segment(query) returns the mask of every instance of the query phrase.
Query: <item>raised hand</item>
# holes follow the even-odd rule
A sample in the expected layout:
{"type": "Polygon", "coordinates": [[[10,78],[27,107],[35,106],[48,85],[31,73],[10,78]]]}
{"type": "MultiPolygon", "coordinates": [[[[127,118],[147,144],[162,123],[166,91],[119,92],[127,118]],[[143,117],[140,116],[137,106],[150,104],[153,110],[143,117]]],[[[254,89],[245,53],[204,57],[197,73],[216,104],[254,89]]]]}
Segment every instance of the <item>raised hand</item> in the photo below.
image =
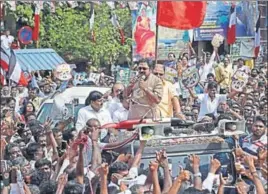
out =
{"type": "Polygon", "coordinates": [[[151,172],[157,172],[159,165],[157,161],[151,161],[149,165],[149,168],[151,172]]]}
{"type": "Polygon", "coordinates": [[[254,159],[253,156],[247,155],[244,157],[244,160],[245,164],[249,166],[250,167],[255,167],[254,163],[254,159]]]}
{"type": "Polygon", "coordinates": [[[52,132],[51,127],[53,123],[53,120],[50,118],[48,116],[44,124],[44,128],[47,133],[48,133],[52,132]]]}
{"type": "Polygon", "coordinates": [[[179,166],[180,170],[180,173],[178,177],[178,181],[179,180],[183,182],[191,180],[190,179],[190,172],[186,170],[184,170],[180,167],[179,166]]]}
{"type": "Polygon", "coordinates": [[[66,173],[64,173],[60,175],[58,179],[58,184],[64,187],[68,181],[68,174],[66,173]]]}
{"type": "Polygon", "coordinates": [[[222,186],[227,184],[227,182],[222,175],[221,173],[220,175],[220,185],[222,185],[222,186]]]}
{"type": "Polygon", "coordinates": [[[141,79],[139,82],[139,85],[140,89],[144,90],[148,87],[147,86],[144,80],[141,79]]]}
{"type": "Polygon", "coordinates": [[[236,187],[238,194],[247,194],[248,192],[248,185],[243,181],[239,182],[236,184],[236,187]]]}
{"type": "Polygon", "coordinates": [[[103,163],[99,169],[99,171],[100,175],[105,176],[107,176],[109,172],[109,165],[107,163],[103,163]]]}
{"type": "Polygon", "coordinates": [[[166,150],[162,149],[164,150],[160,150],[158,153],[156,150],[156,158],[157,162],[161,165],[160,166],[164,167],[168,167],[168,161],[167,157],[166,150]]]}
{"type": "Polygon", "coordinates": [[[239,145],[238,147],[234,149],[235,156],[238,157],[243,157],[245,154],[241,147],[239,145]]]}
{"type": "Polygon", "coordinates": [[[192,154],[194,155],[190,155],[189,157],[190,163],[191,161],[191,166],[193,169],[198,168],[199,170],[200,162],[200,157],[196,155],[192,154]]]}
{"type": "Polygon", "coordinates": [[[220,168],[221,164],[219,160],[215,159],[214,160],[212,156],[211,158],[210,167],[210,172],[215,174],[218,169],[220,168]]]}

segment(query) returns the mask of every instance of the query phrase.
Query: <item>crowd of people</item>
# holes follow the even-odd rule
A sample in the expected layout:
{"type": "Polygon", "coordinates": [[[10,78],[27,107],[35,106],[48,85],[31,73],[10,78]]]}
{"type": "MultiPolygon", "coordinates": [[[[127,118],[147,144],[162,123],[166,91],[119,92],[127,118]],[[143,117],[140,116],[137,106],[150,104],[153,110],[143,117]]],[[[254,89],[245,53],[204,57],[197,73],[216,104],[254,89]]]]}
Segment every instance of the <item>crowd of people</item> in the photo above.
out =
{"type": "MultiPolygon", "coordinates": [[[[84,107],[79,110],[77,118],[71,118],[56,122],[50,117],[43,123],[37,120],[37,112],[44,101],[62,92],[61,88],[62,82],[54,77],[53,73],[43,72],[33,72],[28,87],[10,84],[1,88],[1,193],[42,194],[84,194],[89,193],[102,194],[125,193],[136,194],[151,193],[155,194],[200,193],[237,193],[241,194],[252,193],[262,194],[267,193],[267,120],[268,107],[267,100],[267,62],[253,68],[246,66],[243,59],[232,61],[229,54],[215,60],[218,48],[214,48],[213,53],[205,52],[203,57],[191,56],[186,52],[177,59],[173,52],[169,54],[168,61],[163,64],[153,64],[145,60],[140,60],[134,69],[139,73],[126,86],[116,81],[110,91],[104,94],[96,90],[91,92],[86,99],[84,107]],[[223,138],[231,146],[234,159],[235,174],[231,178],[220,173],[224,162],[219,157],[212,157],[208,163],[208,168],[205,173],[200,161],[201,156],[197,153],[189,155],[187,159],[189,166],[185,168],[179,165],[176,167],[178,172],[175,177],[169,162],[169,146],[164,149],[155,146],[155,156],[150,162],[148,166],[142,166],[144,153],[149,140],[139,140],[140,134],[134,127],[121,125],[121,129],[101,127],[107,124],[114,123],[121,123],[127,120],[149,120],[153,123],[165,118],[177,118],[183,121],[191,121],[202,124],[210,123],[216,128],[220,120],[237,121],[245,121],[244,134],[223,138]],[[201,81],[195,86],[187,89],[182,82],[182,72],[192,65],[197,65],[201,81]],[[241,91],[236,91],[231,88],[233,76],[237,70],[244,72],[249,76],[247,83],[241,91]],[[165,67],[170,67],[176,69],[178,74],[173,83],[165,80],[165,67]],[[129,149],[129,145],[138,141],[138,147],[134,153],[129,149]]],[[[67,87],[73,87],[71,79],[67,87]]],[[[95,87],[93,82],[90,87],[95,87]]]]}

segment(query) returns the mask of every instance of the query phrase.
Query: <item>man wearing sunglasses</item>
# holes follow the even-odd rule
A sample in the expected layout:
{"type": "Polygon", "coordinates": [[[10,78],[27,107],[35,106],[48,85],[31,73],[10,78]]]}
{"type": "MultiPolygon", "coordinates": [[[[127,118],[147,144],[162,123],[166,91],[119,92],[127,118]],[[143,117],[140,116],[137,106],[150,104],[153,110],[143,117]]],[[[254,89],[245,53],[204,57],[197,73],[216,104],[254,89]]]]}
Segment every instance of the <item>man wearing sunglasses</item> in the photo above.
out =
{"type": "Polygon", "coordinates": [[[174,117],[174,116],[182,119],[185,120],[185,116],[181,113],[181,108],[179,102],[179,100],[174,87],[171,82],[165,80],[164,75],[165,71],[164,70],[164,66],[161,64],[157,64],[154,69],[153,71],[154,75],[158,76],[162,81],[163,85],[163,94],[161,102],[158,105],[158,111],[160,112],[159,114],[164,118],[169,118],[174,117]]]}
{"type": "Polygon", "coordinates": [[[131,96],[131,100],[128,119],[132,119],[151,118],[154,116],[156,117],[155,113],[156,111],[157,104],[159,104],[161,100],[163,93],[163,85],[161,79],[151,73],[151,68],[146,60],[141,60],[139,63],[138,68],[139,74],[137,78],[132,80],[128,87],[126,88],[125,93],[126,97],[131,96]]]}

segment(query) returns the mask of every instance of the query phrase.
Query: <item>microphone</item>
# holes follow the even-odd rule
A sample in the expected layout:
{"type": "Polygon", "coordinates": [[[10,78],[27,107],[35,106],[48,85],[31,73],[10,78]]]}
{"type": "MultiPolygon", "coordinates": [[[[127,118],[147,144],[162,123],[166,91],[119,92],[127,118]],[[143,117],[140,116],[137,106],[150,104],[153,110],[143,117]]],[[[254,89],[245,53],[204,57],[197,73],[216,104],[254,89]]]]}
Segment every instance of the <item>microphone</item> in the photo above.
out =
{"type": "Polygon", "coordinates": [[[145,74],[144,76],[143,74],[140,78],[141,80],[145,80],[146,78],[145,74]]]}

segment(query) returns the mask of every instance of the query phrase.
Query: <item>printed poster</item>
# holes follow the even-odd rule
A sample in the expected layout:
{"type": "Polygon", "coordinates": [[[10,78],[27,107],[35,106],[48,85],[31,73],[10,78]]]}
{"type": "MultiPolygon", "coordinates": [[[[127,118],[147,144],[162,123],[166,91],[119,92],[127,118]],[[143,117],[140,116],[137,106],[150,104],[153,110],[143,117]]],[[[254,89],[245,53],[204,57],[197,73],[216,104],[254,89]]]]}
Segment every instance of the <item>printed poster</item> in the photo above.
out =
{"type": "Polygon", "coordinates": [[[257,20],[256,16],[257,8],[256,1],[243,1],[239,2],[231,1],[207,1],[208,4],[205,18],[203,23],[201,27],[194,30],[194,39],[197,41],[207,40],[211,40],[216,33],[221,35],[226,38],[229,21],[230,10],[231,4],[235,2],[236,4],[237,21],[236,28],[236,37],[245,37],[254,36],[255,32],[254,33],[254,28],[257,20]]]}
{"type": "MultiPolygon", "coordinates": [[[[157,4],[156,0],[149,2],[138,2],[136,5],[137,9],[131,11],[132,16],[133,42],[133,60],[136,61],[140,60],[142,58],[146,58],[154,60],[155,59],[156,31],[156,24],[157,4]]],[[[158,56],[157,56],[159,60],[168,60],[168,53],[173,52],[177,56],[179,56],[181,52],[188,52],[187,47],[187,43],[183,42],[183,37],[186,31],[182,30],[172,29],[159,26],[158,29],[158,56]]]]}
{"type": "Polygon", "coordinates": [[[117,72],[116,78],[116,82],[120,82],[125,85],[128,85],[129,84],[130,76],[130,69],[128,68],[120,68],[117,72]]]}
{"type": "Polygon", "coordinates": [[[177,71],[175,69],[167,67],[165,67],[165,79],[171,82],[172,83],[176,82],[175,81],[175,79],[178,75],[177,71]]]}

